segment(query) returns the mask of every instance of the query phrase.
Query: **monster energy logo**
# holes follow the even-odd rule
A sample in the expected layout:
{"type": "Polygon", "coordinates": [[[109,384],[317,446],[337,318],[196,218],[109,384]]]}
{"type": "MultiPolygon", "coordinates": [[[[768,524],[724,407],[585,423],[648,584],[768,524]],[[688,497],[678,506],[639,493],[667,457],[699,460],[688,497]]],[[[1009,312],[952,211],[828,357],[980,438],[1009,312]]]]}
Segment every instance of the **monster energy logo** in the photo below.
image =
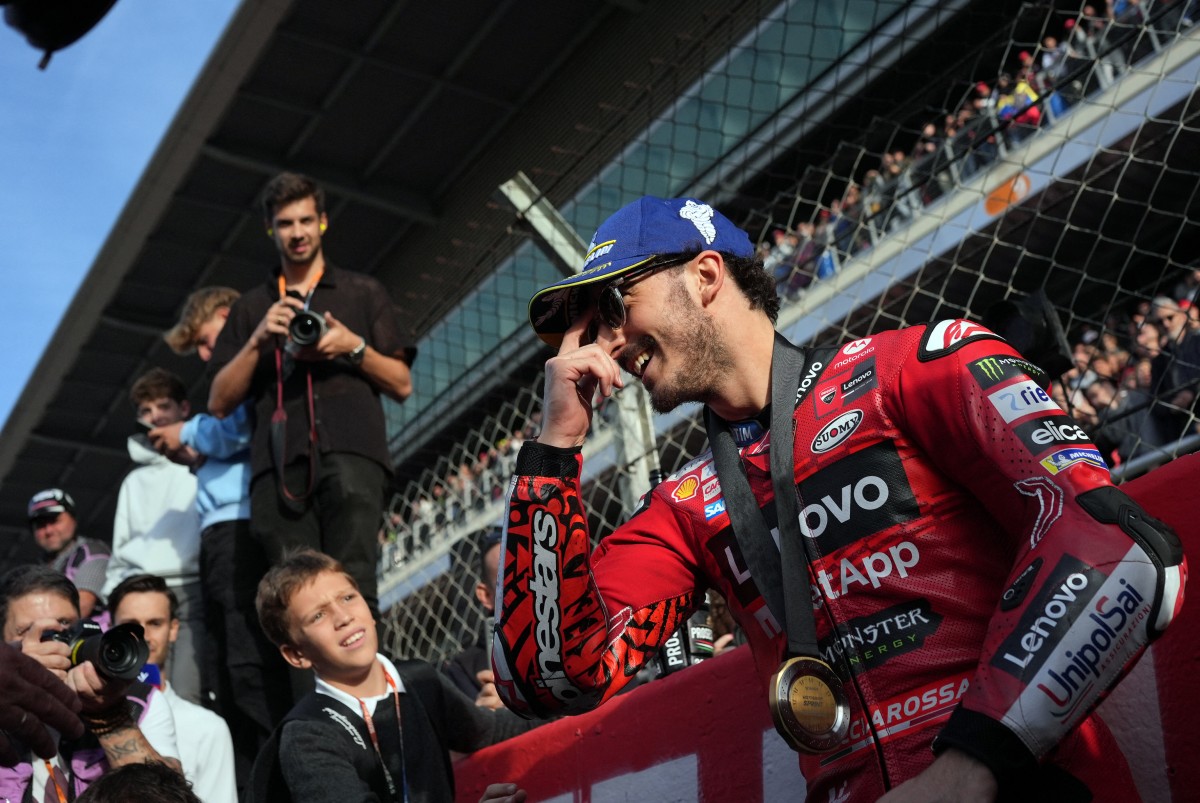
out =
{"type": "Polygon", "coordinates": [[[994,357],[990,357],[977,361],[976,364],[987,378],[996,381],[1002,380],[1004,372],[998,361],[994,357]]]}
{"type": "Polygon", "coordinates": [[[1021,358],[1008,355],[994,355],[969,363],[969,369],[980,386],[986,390],[1000,383],[1019,376],[1026,375],[1032,377],[1040,384],[1044,379],[1044,375],[1036,366],[1021,358]]]}

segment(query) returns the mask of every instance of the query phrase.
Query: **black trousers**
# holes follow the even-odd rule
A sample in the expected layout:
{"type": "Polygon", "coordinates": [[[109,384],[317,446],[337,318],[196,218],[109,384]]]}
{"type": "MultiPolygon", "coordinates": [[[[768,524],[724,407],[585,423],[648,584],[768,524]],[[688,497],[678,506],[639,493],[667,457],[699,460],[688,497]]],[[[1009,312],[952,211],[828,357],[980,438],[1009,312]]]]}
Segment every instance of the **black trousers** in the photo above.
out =
{"type": "MultiPolygon", "coordinates": [[[[326,453],[321,456],[320,468],[311,493],[296,510],[286,504],[277,488],[276,475],[267,471],[254,478],[251,487],[252,528],[271,562],[276,562],[288,548],[310,547],[336,558],[356,582],[364,598],[373,612],[378,613],[377,568],[379,550],[378,535],[381,525],[387,476],[383,467],[369,458],[347,453],[326,453]]],[[[288,489],[294,494],[304,489],[308,480],[308,464],[301,459],[285,468],[284,476],[288,489]]]]}
{"type": "Polygon", "coordinates": [[[229,724],[235,755],[235,770],[239,791],[245,788],[256,755],[276,725],[290,709],[291,699],[287,667],[278,650],[263,634],[255,609],[256,586],[269,565],[261,546],[253,537],[248,519],[215,523],[204,529],[201,536],[201,584],[204,591],[206,624],[211,643],[203,653],[206,684],[215,695],[214,708],[229,724]]]}

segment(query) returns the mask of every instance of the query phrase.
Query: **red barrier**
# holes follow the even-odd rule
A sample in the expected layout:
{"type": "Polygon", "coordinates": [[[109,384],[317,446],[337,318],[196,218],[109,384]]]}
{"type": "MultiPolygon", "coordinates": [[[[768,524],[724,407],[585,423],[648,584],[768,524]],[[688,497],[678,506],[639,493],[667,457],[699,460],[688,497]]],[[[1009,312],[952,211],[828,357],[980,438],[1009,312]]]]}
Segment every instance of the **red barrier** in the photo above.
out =
{"type": "MultiPolygon", "coordinates": [[[[795,756],[775,733],[748,649],[742,648],[622,695],[590,714],[550,722],[525,735],[474,754],[456,764],[459,803],[476,803],[488,783],[511,781],[521,784],[535,803],[605,803],[609,801],[802,801],[805,787],[795,756]]],[[[1187,602],[1180,618],[1103,706],[1102,712],[1126,752],[1146,803],[1193,801],[1200,786],[1200,740],[1190,728],[1200,711],[1200,691],[1193,680],[1200,663],[1200,625],[1192,624],[1194,602],[1187,602]]],[[[1190,565],[1200,567],[1200,519],[1192,499],[1200,474],[1200,455],[1182,458],[1122,487],[1150,512],[1175,527],[1183,538],[1190,565]]]]}

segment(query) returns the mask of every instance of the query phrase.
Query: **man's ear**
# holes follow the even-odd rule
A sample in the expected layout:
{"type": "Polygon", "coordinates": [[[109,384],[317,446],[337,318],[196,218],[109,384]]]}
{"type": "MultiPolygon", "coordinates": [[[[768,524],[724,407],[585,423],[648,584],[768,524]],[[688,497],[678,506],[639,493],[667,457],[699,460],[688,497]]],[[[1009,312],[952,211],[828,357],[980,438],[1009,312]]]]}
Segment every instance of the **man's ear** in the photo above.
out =
{"type": "Polygon", "coordinates": [[[181,401],[181,409],[184,419],[190,418],[191,413],[190,404],[187,400],[181,401]]]}
{"type": "Polygon", "coordinates": [[[279,649],[284,659],[292,666],[298,669],[310,669],[313,663],[305,657],[298,646],[290,644],[281,644],[279,649]]]}
{"type": "Polygon", "coordinates": [[[487,609],[494,610],[493,590],[488,587],[484,582],[477,582],[475,586],[475,595],[480,604],[487,609]]]}
{"type": "Polygon", "coordinates": [[[219,317],[223,320],[227,320],[230,312],[230,307],[226,306],[222,306],[217,309],[214,314],[219,317]]]}
{"type": "Polygon", "coordinates": [[[716,299],[723,287],[726,275],[726,268],[721,254],[715,251],[703,251],[695,258],[695,275],[698,285],[701,305],[706,306],[716,299]]]}
{"type": "Polygon", "coordinates": [[[168,642],[173,645],[177,640],[180,624],[179,619],[172,619],[168,635],[168,642]]]}

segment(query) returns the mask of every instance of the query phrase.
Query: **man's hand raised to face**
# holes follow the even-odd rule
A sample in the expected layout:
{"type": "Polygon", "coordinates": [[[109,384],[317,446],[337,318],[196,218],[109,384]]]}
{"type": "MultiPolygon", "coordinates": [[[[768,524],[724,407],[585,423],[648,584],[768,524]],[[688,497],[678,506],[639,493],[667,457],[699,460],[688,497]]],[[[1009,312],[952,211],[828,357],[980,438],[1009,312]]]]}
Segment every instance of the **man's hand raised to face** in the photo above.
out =
{"type": "Polygon", "coordinates": [[[593,409],[592,403],[597,392],[605,397],[611,396],[615,389],[625,387],[620,367],[607,350],[608,341],[601,335],[596,342],[582,345],[594,313],[588,312],[576,319],[564,335],[558,354],[546,362],[543,426],[538,441],[547,445],[566,448],[581,446],[590,427],[593,409]]]}

